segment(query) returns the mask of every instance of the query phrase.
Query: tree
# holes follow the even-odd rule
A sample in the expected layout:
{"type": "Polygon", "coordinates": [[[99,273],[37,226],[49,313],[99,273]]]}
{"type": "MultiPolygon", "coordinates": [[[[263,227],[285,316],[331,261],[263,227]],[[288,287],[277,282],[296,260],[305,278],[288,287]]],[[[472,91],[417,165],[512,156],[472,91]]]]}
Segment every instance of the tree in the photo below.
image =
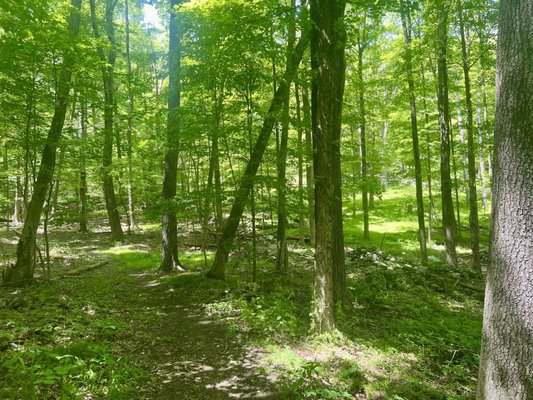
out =
{"type": "MultiPolygon", "coordinates": [[[[42,154],[41,163],[21,235],[17,247],[17,259],[15,265],[6,271],[3,277],[4,284],[12,286],[19,286],[31,283],[34,273],[34,256],[36,249],[36,235],[47,194],[53,177],[56,160],[56,153],[63,129],[69,100],[72,72],[76,59],[75,48],[70,48],[65,51],[61,72],[59,78],[53,118],[42,154]]],[[[72,0],[68,29],[69,38],[73,41],[79,32],[81,0],[72,0]]]]}
{"type": "MultiPolygon", "coordinates": [[[[106,55],[105,49],[100,45],[98,48],[98,53],[102,64],[101,68],[103,80],[104,92],[104,139],[102,163],[103,171],[103,186],[106,209],[108,216],[112,239],[116,241],[123,241],[123,235],[114,187],[112,170],[113,164],[113,143],[115,135],[114,131],[115,121],[115,96],[114,71],[116,59],[116,44],[114,22],[114,11],[118,0],[106,0],[105,7],[105,29],[109,43],[109,48],[106,55]]],[[[95,0],[90,0],[91,14],[91,19],[94,35],[98,40],[101,36],[99,30],[97,21],[95,0]]]]}
{"type": "Polygon", "coordinates": [[[344,53],[346,34],[343,21],[346,3],[341,0],[311,0],[311,19],[313,25],[311,39],[311,54],[313,74],[312,115],[314,159],[315,204],[316,232],[315,259],[314,317],[315,329],[319,333],[335,330],[335,316],[334,312],[335,302],[341,297],[344,271],[344,246],[342,228],[342,208],[340,162],[341,121],[344,87],[345,66],[344,53]]]}
{"type": "Polygon", "coordinates": [[[473,109],[470,76],[470,67],[469,63],[463,11],[462,0],[458,0],[458,8],[460,29],[461,43],[462,64],[464,80],[467,115],[467,121],[466,125],[467,135],[468,180],[469,217],[470,237],[472,256],[472,264],[477,271],[481,272],[479,243],[480,239],[477,198],[476,177],[476,162],[474,142],[473,109]]]}
{"type": "Polygon", "coordinates": [[[238,226],[253,184],[253,180],[256,175],[264,153],[268,144],[274,125],[277,120],[278,114],[282,108],[285,91],[288,91],[307,46],[309,38],[307,33],[303,32],[299,42],[295,48],[291,63],[287,64],[286,70],[276,91],[270,104],[268,112],[263,122],[263,125],[252,151],[252,155],[249,160],[236,192],[234,202],[230,214],[225,222],[221,237],[218,244],[217,249],[212,267],[206,275],[211,278],[220,279],[225,279],[225,268],[238,226]]]}
{"type": "Polygon", "coordinates": [[[477,395],[477,399],[525,400],[533,398],[533,289],[533,277],[531,269],[533,262],[533,198],[531,194],[533,187],[533,121],[531,89],[533,85],[533,52],[530,44],[533,33],[533,2],[529,0],[501,1],[497,55],[497,87],[494,150],[494,171],[490,252],[490,263],[487,273],[483,329],[483,337],[477,395]]]}
{"type": "Polygon", "coordinates": [[[179,0],[170,0],[169,54],[168,64],[169,72],[168,104],[167,119],[167,137],[164,164],[163,189],[163,199],[165,203],[165,208],[162,218],[162,261],[158,271],[168,273],[176,269],[182,269],[178,254],[177,223],[176,210],[174,204],[176,194],[178,157],[180,136],[180,119],[181,71],[181,30],[176,8],[180,2],[179,0]]]}
{"type": "Polygon", "coordinates": [[[450,123],[448,89],[447,52],[448,22],[448,5],[442,0],[436,1],[437,23],[436,37],[437,45],[438,94],[440,138],[441,147],[440,152],[441,186],[442,208],[442,218],[444,233],[445,250],[446,262],[451,265],[457,266],[457,258],[455,246],[455,240],[456,226],[452,195],[452,184],[450,174],[451,146],[450,145],[450,123]]]}
{"type": "Polygon", "coordinates": [[[411,39],[412,35],[410,10],[409,5],[402,1],[400,6],[401,10],[402,28],[403,26],[405,49],[405,63],[407,78],[409,89],[410,111],[412,139],[413,155],[415,167],[415,178],[417,205],[418,228],[420,251],[422,264],[427,264],[427,254],[424,217],[423,189],[422,184],[422,171],[420,157],[417,116],[415,90],[412,62],[411,45],[411,39]]]}

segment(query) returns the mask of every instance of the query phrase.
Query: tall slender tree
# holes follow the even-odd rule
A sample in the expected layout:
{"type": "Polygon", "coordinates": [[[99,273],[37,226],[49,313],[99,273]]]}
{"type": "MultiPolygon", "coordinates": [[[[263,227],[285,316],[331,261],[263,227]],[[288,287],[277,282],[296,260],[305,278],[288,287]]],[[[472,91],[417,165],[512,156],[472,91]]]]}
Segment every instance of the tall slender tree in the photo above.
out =
{"type": "MultiPolygon", "coordinates": [[[[106,0],[105,7],[105,29],[109,43],[108,51],[101,45],[97,48],[102,65],[101,67],[104,87],[104,141],[102,162],[103,174],[103,188],[107,212],[113,240],[118,241],[123,241],[123,233],[120,220],[115,193],[112,170],[113,166],[113,144],[115,136],[114,130],[115,126],[115,75],[114,71],[116,59],[116,45],[114,21],[114,11],[118,0],[106,0]]],[[[101,36],[98,25],[95,0],[90,0],[91,15],[91,19],[94,35],[99,40],[101,36]]]]}
{"type": "Polygon", "coordinates": [[[438,88],[438,103],[440,135],[440,159],[441,181],[442,213],[442,220],[444,232],[445,252],[446,262],[451,265],[457,265],[457,258],[455,244],[456,223],[455,219],[452,195],[452,184],[450,172],[451,153],[450,136],[450,122],[448,88],[447,54],[448,22],[448,16],[450,4],[443,0],[436,0],[435,5],[437,16],[437,28],[436,33],[438,88]]]}
{"type": "Polygon", "coordinates": [[[533,198],[530,194],[533,190],[533,99],[531,95],[533,84],[533,0],[504,0],[500,2],[499,33],[497,51],[497,89],[494,146],[494,173],[490,249],[490,263],[487,274],[483,329],[483,337],[477,395],[477,400],[528,400],[533,398],[533,267],[533,198]]]}
{"type": "Polygon", "coordinates": [[[165,209],[162,218],[162,261],[158,271],[165,273],[169,273],[176,269],[182,269],[178,254],[177,219],[175,203],[177,180],[178,159],[180,139],[180,118],[181,74],[181,33],[180,24],[177,13],[177,7],[181,0],[170,0],[169,50],[168,56],[169,79],[167,121],[167,137],[164,162],[163,191],[163,197],[165,209]]]}
{"type": "MultiPolygon", "coordinates": [[[[57,88],[55,96],[55,107],[52,121],[43,150],[39,170],[30,203],[28,207],[23,229],[17,246],[16,263],[4,273],[3,280],[4,284],[18,287],[32,282],[34,274],[34,257],[36,249],[36,235],[48,190],[53,177],[56,160],[56,153],[63,129],[68,105],[72,74],[76,58],[75,47],[69,46],[65,51],[57,88]]],[[[68,28],[68,35],[72,41],[77,37],[80,25],[80,12],[82,0],[72,0],[68,28]]]]}
{"type": "Polygon", "coordinates": [[[315,257],[314,320],[316,332],[321,333],[335,329],[335,302],[342,296],[344,281],[344,248],[342,226],[342,206],[340,171],[340,154],[341,122],[345,74],[345,65],[344,54],[346,35],[344,24],[345,0],[311,0],[311,18],[312,22],[311,49],[312,68],[314,73],[312,99],[312,117],[314,156],[315,214],[317,229],[316,234],[315,257]]]}
{"type": "Polygon", "coordinates": [[[473,109],[470,76],[470,68],[465,30],[464,15],[463,11],[462,0],[458,0],[458,8],[461,43],[462,64],[464,80],[467,115],[466,127],[467,133],[468,182],[469,220],[471,250],[472,252],[472,263],[475,269],[479,271],[481,267],[479,243],[480,239],[477,198],[476,175],[476,165],[473,118],[473,109]]]}
{"type": "Polygon", "coordinates": [[[415,167],[415,178],[417,206],[418,228],[421,259],[422,264],[427,264],[427,252],[425,230],[423,193],[422,180],[422,170],[420,156],[417,115],[415,89],[412,62],[411,40],[412,36],[411,19],[411,13],[408,1],[402,0],[400,5],[402,24],[404,36],[405,58],[405,65],[409,90],[410,112],[412,139],[413,155],[415,167]]]}

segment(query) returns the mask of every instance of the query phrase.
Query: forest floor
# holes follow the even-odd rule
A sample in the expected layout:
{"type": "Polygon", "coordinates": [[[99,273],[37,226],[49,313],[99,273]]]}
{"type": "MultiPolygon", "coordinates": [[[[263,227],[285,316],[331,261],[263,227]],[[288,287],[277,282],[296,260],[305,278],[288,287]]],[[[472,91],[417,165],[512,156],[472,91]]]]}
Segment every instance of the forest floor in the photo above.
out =
{"type": "MultiPolygon", "coordinates": [[[[155,273],[159,262],[159,226],[145,226],[121,243],[111,243],[108,234],[93,227],[92,234],[81,234],[65,227],[53,229],[50,235],[51,277],[39,266],[35,285],[20,289],[0,288],[0,399],[220,399],[243,398],[290,399],[474,399],[479,357],[483,280],[469,269],[466,251],[460,247],[461,264],[452,270],[440,261],[441,250],[438,241],[431,246],[430,266],[420,266],[416,259],[416,216],[399,214],[406,201],[399,195],[393,203],[382,203],[382,212],[401,221],[380,224],[379,208],[374,214],[372,241],[358,242],[360,221],[345,219],[348,294],[345,306],[338,310],[338,333],[320,337],[310,336],[313,277],[311,247],[290,240],[290,273],[280,274],[274,271],[275,240],[267,230],[259,242],[257,283],[251,282],[251,251],[245,236],[238,240],[229,264],[225,282],[204,279],[203,273],[213,254],[211,245],[205,254],[200,251],[201,235],[182,227],[181,260],[189,272],[162,276],[155,273]]],[[[0,265],[11,263],[17,241],[15,232],[0,232],[0,265]]],[[[298,230],[294,227],[288,233],[295,239],[298,230]]]]}

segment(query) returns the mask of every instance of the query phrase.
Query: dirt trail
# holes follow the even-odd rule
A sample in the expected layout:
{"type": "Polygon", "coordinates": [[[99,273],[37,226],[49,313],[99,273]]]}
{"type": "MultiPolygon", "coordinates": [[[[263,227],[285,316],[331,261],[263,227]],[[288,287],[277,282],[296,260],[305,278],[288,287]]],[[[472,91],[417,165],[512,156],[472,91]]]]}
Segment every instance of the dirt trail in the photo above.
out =
{"type": "Polygon", "coordinates": [[[169,284],[153,273],[146,273],[128,270],[115,261],[87,274],[93,279],[107,281],[99,295],[109,306],[109,313],[129,324],[128,333],[118,335],[115,345],[132,361],[151,376],[152,380],[139,389],[138,399],[174,399],[178,400],[213,399],[286,399],[277,393],[273,383],[268,380],[257,363],[261,356],[258,350],[247,345],[244,338],[229,334],[227,327],[221,322],[209,317],[200,305],[189,304],[186,299],[178,298],[169,284]]]}

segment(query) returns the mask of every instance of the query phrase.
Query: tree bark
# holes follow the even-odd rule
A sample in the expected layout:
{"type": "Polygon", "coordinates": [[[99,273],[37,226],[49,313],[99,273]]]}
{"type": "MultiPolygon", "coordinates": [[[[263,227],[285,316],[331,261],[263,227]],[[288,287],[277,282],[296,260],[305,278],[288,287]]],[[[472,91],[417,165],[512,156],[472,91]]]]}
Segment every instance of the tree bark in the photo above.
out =
{"type": "Polygon", "coordinates": [[[165,210],[162,217],[162,261],[158,271],[165,273],[169,273],[176,269],[181,270],[182,266],[179,260],[178,253],[177,222],[176,209],[174,203],[174,199],[176,195],[178,158],[180,135],[180,118],[179,114],[181,90],[181,31],[175,7],[179,4],[181,0],[170,0],[171,10],[170,14],[168,67],[169,71],[168,106],[167,119],[167,139],[164,163],[163,190],[162,194],[165,205],[165,210]]]}
{"type": "MultiPolygon", "coordinates": [[[[17,259],[15,265],[4,273],[3,279],[4,285],[15,286],[20,286],[31,283],[34,273],[34,259],[36,234],[48,189],[52,179],[56,161],[56,153],[63,129],[68,103],[72,72],[76,57],[75,50],[67,50],[64,56],[59,79],[53,118],[43,150],[40,166],[30,203],[28,207],[23,229],[16,250],[17,259]]],[[[73,39],[78,35],[80,23],[80,10],[82,0],[72,0],[68,28],[69,34],[73,39]]]]}
{"type": "Polygon", "coordinates": [[[444,0],[439,0],[436,2],[437,10],[437,52],[438,60],[437,64],[438,72],[438,99],[440,138],[441,145],[440,152],[442,211],[442,218],[444,233],[445,252],[446,262],[451,265],[457,266],[457,259],[455,245],[455,238],[456,226],[452,195],[452,183],[450,175],[451,147],[450,149],[450,126],[448,88],[447,55],[448,15],[448,6],[444,0]]]}
{"type": "Polygon", "coordinates": [[[225,223],[221,238],[219,242],[211,270],[207,273],[207,277],[218,279],[225,279],[225,268],[240,220],[246,203],[249,197],[251,188],[256,174],[267,146],[275,123],[283,105],[284,94],[289,88],[308,43],[308,35],[304,33],[295,49],[294,56],[291,63],[288,65],[282,80],[271,102],[269,109],[258,137],[255,143],[252,156],[247,164],[244,174],[241,179],[230,214],[225,223]]]}
{"type": "Polygon", "coordinates": [[[462,62],[465,88],[465,92],[467,116],[466,131],[467,129],[467,147],[468,169],[468,185],[470,244],[472,255],[472,264],[476,271],[481,272],[481,266],[479,245],[480,237],[478,214],[476,176],[476,160],[474,148],[473,106],[472,102],[470,78],[470,70],[466,40],[462,2],[463,1],[459,0],[458,7],[461,40],[462,62]]]}
{"type": "MultiPolygon", "coordinates": [[[[288,226],[287,203],[287,189],[286,168],[288,149],[290,106],[290,85],[284,94],[282,116],[282,124],[281,135],[277,157],[277,168],[278,216],[277,235],[276,240],[277,246],[276,269],[283,272],[288,272],[288,253],[286,231],[288,226]]],[[[295,0],[291,0],[291,12],[288,30],[288,37],[286,53],[286,59],[287,65],[291,64],[291,58],[293,55],[293,51],[295,40],[295,0]]]]}
{"type": "MultiPolygon", "coordinates": [[[[109,223],[111,230],[111,236],[114,241],[123,241],[123,234],[117,204],[114,187],[112,171],[113,161],[114,121],[115,108],[114,95],[115,90],[114,81],[114,67],[116,59],[116,52],[115,48],[116,44],[113,18],[116,1],[112,0],[106,0],[105,17],[105,26],[107,37],[110,43],[110,48],[107,53],[107,56],[103,47],[99,47],[98,51],[102,64],[102,72],[104,88],[104,141],[102,162],[103,174],[103,188],[109,223]]],[[[91,14],[91,20],[94,34],[97,39],[101,38],[97,22],[95,0],[90,0],[91,14]]]]}
{"type": "Polygon", "coordinates": [[[419,243],[420,247],[421,261],[423,265],[427,265],[427,255],[425,227],[425,221],[422,180],[422,171],[420,157],[417,116],[415,92],[414,80],[412,66],[411,40],[412,34],[410,12],[409,6],[402,0],[401,9],[401,16],[404,35],[405,58],[407,78],[409,89],[410,111],[412,138],[413,155],[415,167],[415,176],[416,190],[419,243]]]}
{"type": "Polygon", "coordinates": [[[342,105],[343,101],[345,68],[344,53],[346,34],[343,21],[346,2],[337,0],[312,0],[311,5],[311,18],[313,25],[311,40],[311,51],[312,67],[314,74],[312,100],[312,110],[314,157],[315,201],[315,215],[317,227],[315,253],[314,328],[319,334],[335,329],[335,303],[342,298],[344,290],[344,248],[342,226],[342,206],[340,171],[340,148],[342,105]]]}
{"type": "Polygon", "coordinates": [[[490,264],[487,275],[483,329],[483,337],[477,395],[478,400],[528,400],[533,399],[533,262],[533,198],[531,194],[533,187],[533,99],[531,95],[533,84],[533,0],[505,0],[500,3],[499,35],[497,48],[496,83],[496,111],[495,120],[493,193],[490,248],[490,264]]]}
{"type": "Polygon", "coordinates": [[[130,45],[130,30],[129,7],[129,0],[125,0],[125,17],[126,39],[127,80],[128,84],[128,111],[126,137],[127,145],[127,184],[128,206],[128,234],[136,224],[135,210],[132,185],[133,175],[132,150],[133,148],[132,142],[133,130],[134,95],[133,86],[133,78],[130,45]]]}
{"type": "Polygon", "coordinates": [[[357,34],[357,39],[358,45],[357,49],[358,61],[358,69],[359,91],[358,95],[359,99],[359,116],[360,150],[361,167],[362,189],[362,201],[364,228],[363,238],[366,240],[370,240],[369,227],[369,185],[366,141],[366,121],[364,77],[363,70],[363,59],[365,43],[364,42],[364,28],[358,27],[357,34]]]}

